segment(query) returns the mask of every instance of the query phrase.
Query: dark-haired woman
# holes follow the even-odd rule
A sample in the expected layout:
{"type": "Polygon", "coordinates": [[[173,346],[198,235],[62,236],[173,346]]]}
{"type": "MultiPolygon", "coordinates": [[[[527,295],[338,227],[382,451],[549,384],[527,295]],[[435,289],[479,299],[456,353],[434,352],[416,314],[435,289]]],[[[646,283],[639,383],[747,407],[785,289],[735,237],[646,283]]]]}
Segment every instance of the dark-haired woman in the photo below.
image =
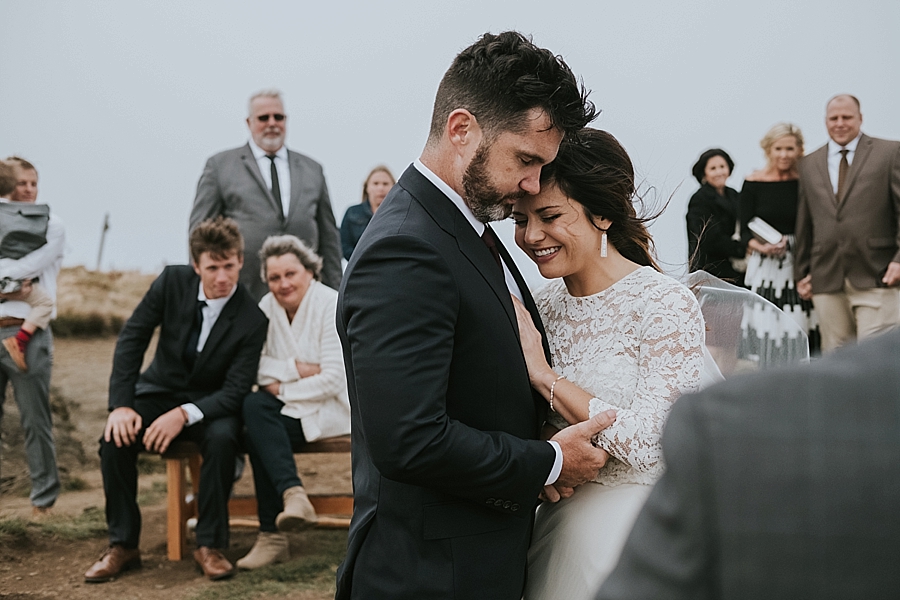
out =
{"type": "Polygon", "coordinates": [[[739,239],[735,239],[739,212],[739,192],[725,185],[734,168],[734,162],[724,150],[714,148],[704,152],[692,168],[692,174],[701,185],[700,189],[691,197],[686,218],[689,247],[689,263],[691,271],[703,270],[736,285],[743,286],[744,273],[735,268],[734,263],[744,258],[746,253],[746,244],[739,239]]]}
{"type": "MultiPolygon", "coordinates": [[[[698,303],[689,289],[659,271],[651,253],[652,239],[632,203],[635,192],[633,167],[626,152],[610,133],[585,128],[576,142],[564,142],[555,161],[543,169],[540,195],[521,198],[515,205],[516,242],[536,264],[544,277],[554,279],[535,296],[550,345],[553,367],[545,359],[538,333],[523,306],[517,304],[520,331],[531,383],[549,403],[548,434],[612,408],[618,413],[614,424],[600,433],[595,442],[611,456],[593,483],[585,484],[568,497],[570,490],[558,490],[565,499],[539,506],[531,547],[525,599],[589,598],[615,564],[634,519],[662,469],[660,437],[668,411],[682,392],[698,390],[703,364],[704,327],[698,303]]],[[[549,498],[558,491],[546,490],[549,498]]]]}
{"type": "Polygon", "coordinates": [[[343,258],[349,260],[361,236],[370,221],[395,183],[395,178],[386,166],[380,165],[371,170],[363,185],[362,202],[348,208],[341,223],[340,233],[343,258]]]}

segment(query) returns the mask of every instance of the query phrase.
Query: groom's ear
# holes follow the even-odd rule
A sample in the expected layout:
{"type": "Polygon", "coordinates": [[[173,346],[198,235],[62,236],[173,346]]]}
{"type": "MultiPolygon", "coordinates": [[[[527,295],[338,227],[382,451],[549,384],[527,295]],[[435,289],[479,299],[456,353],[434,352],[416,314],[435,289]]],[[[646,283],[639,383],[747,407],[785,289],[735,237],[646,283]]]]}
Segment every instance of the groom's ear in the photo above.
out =
{"type": "Polygon", "coordinates": [[[467,146],[473,149],[477,149],[482,137],[482,131],[476,117],[466,109],[461,108],[452,111],[448,117],[446,129],[446,133],[449,140],[453,145],[461,150],[467,146]]]}

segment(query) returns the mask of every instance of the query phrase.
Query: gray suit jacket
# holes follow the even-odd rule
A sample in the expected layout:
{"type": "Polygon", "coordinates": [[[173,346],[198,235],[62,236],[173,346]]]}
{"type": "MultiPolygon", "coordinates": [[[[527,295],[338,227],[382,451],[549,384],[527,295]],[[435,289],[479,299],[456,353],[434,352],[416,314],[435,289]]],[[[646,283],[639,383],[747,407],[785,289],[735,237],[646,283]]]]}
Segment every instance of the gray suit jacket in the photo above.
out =
{"type": "Polygon", "coordinates": [[[862,134],[848,175],[849,179],[843,199],[836,198],[829,176],[827,162],[827,144],[801,160],[795,256],[795,278],[799,280],[812,273],[813,293],[831,293],[841,291],[847,278],[858,289],[869,289],[877,286],[889,262],[900,262],[900,142],[877,139],[862,134]]]}
{"type": "Polygon", "coordinates": [[[266,238],[273,235],[292,234],[304,241],[323,258],[322,282],[337,290],[341,280],[341,254],[339,237],[321,165],[304,155],[288,150],[289,167],[291,178],[291,200],[288,214],[283,219],[279,202],[275,199],[266,185],[248,143],[238,148],[224,151],[209,158],[199,181],[190,219],[191,229],[204,220],[221,215],[233,218],[239,224],[245,243],[244,265],[241,271],[241,281],[258,301],[268,290],[260,277],[260,266],[257,254],[266,238]]]}
{"type": "Polygon", "coordinates": [[[896,598],[900,592],[900,361],[900,332],[893,332],[839,352],[812,365],[729,380],[700,393],[681,398],[672,410],[662,441],[667,470],[653,490],[637,520],[618,564],[595,598],[599,599],[767,599],[896,598]]]}

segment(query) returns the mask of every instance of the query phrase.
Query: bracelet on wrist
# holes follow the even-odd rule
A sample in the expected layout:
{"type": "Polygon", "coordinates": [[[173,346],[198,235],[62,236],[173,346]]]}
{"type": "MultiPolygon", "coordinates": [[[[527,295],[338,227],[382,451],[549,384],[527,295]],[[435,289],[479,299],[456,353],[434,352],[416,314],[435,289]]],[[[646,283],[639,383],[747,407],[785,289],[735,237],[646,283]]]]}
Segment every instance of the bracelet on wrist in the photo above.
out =
{"type": "Polygon", "coordinates": [[[555,379],[551,385],[550,389],[549,402],[550,409],[552,412],[556,412],[554,406],[555,387],[560,380],[564,379],[564,376],[560,375],[555,379]]]}

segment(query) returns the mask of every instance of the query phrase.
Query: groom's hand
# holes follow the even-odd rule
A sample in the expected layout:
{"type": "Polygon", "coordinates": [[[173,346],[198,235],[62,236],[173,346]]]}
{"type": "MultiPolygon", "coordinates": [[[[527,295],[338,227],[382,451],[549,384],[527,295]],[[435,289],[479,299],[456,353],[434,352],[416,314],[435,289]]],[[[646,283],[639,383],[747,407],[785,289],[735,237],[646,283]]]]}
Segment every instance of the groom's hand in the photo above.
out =
{"type": "Polygon", "coordinates": [[[588,420],[566,428],[554,435],[552,439],[559,443],[563,456],[563,462],[561,471],[555,485],[572,488],[591,480],[595,479],[600,469],[604,467],[609,457],[608,453],[600,448],[594,446],[591,439],[594,435],[612,425],[616,417],[615,410],[607,410],[596,415],[588,420]]]}

